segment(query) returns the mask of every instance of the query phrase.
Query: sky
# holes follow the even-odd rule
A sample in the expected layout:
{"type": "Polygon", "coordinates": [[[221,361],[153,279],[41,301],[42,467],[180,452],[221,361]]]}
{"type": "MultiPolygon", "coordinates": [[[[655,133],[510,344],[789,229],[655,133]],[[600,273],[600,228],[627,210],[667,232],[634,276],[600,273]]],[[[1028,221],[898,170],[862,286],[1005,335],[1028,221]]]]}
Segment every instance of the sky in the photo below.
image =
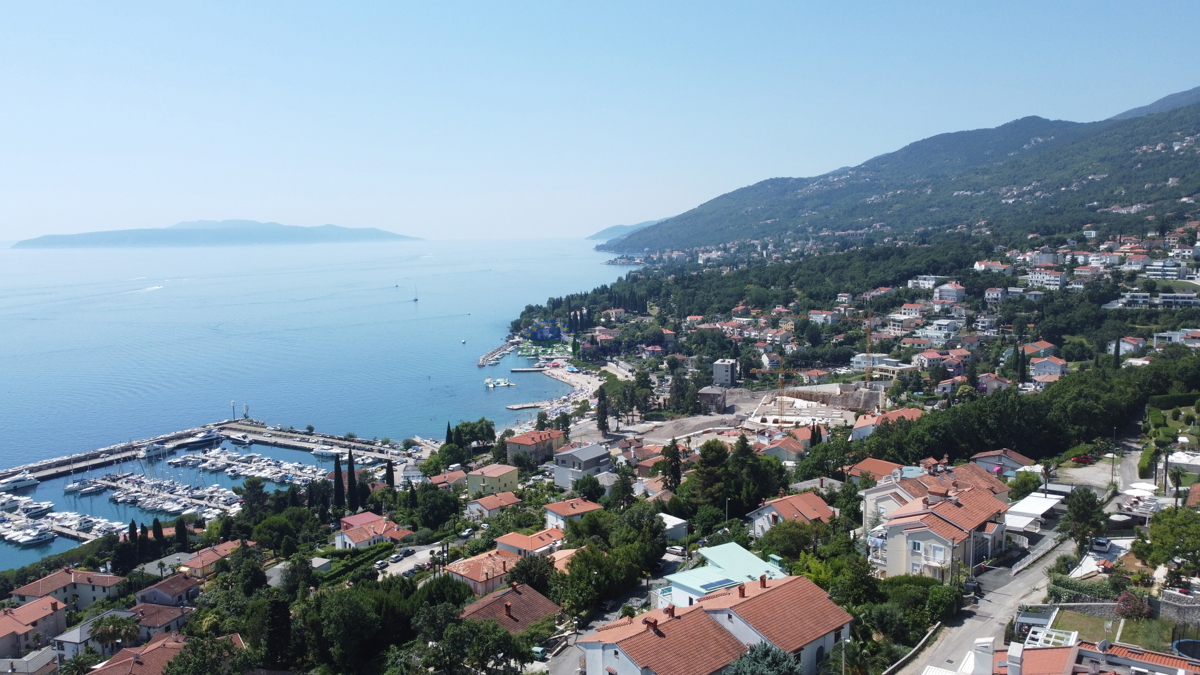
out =
{"type": "Polygon", "coordinates": [[[1082,121],[1098,120],[1200,84],[1194,52],[1176,26],[1194,25],[1200,14],[1198,2],[816,3],[782,2],[552,2],[323,3],[293,1],[241,3],[6,3],[0,11],[0,242],[54,233],[164,226],[189,219],[238,219],[380,228],[432,239],[577,237],[611,226],[676,215],[721,194],[770,177],[816,175],[862,161],[940,132],[994,126],[1027,115],[1082,121]]]}

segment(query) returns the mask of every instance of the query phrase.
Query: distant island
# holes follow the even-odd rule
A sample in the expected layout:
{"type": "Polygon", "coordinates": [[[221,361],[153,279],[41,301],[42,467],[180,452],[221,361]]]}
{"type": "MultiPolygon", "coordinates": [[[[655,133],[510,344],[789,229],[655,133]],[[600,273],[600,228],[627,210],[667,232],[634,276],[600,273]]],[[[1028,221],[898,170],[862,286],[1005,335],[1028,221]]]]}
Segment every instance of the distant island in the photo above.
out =
{"type": "Polygon", "coordinates": [[[374,228],[348,228],[329,224],[309,227],[243,220],[182,222],[166,228],[135,229],[91,232],[65,235],[48,235],[16,242],[12,248],[120,248],[238,246],[252,245],[342,243],[396,241],[414,241],[419,239],[374,228]]]}

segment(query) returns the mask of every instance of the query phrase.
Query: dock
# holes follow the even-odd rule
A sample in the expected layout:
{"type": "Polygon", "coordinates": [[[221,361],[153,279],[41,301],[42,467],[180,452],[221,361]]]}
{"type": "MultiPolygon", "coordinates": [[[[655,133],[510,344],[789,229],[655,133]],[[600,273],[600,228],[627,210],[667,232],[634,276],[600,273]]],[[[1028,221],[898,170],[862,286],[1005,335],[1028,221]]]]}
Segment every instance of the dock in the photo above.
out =
{"type": "Polygon", "coordinates": [[[4,514],[11,521],[22,528],[29,527],[36,524],[49,524],[51,529],[56,535],[65,537],[85,543],[92,541],[99,538],[99,536],[90,532],[84,532],[71,529],[60,524],[44,520],[29,518],[18,513],[4,514]]]}
{"type": "Polygon", "coordinates": [[[27,470],[34,478],[42,481],[92,470],[136,459],[136,454],[143,446],[153,443],[168,445],[181,441],[203,430],[203,427],[169,433],[139,441],[122,443],[89,452],[41,461],[0,471],[0,478],[4,478],[27,470]]]}
{"type": "Polygon", "coordinates": [[[516,368],[512,368],[510,372],[542,372],[548,369],[547,368],[541,367],[518,367],[516,368]]]}
{"type": "Polygon", "coordinates": [[[506,343],[492,350],[480,357],[477,363],[478,367],[484,367],[488,361],[505,355],[511,352],[515,347],[511,342],[504,342],[506,343]]]}
{"type": "Polygon", "coordinates": [[[524,403],[509,405],[505,407],[510,410],[518,410],[536,408],[542,408],[548,406],[553,402],[549,401],[539,401],[541,402],[524,403]]]}

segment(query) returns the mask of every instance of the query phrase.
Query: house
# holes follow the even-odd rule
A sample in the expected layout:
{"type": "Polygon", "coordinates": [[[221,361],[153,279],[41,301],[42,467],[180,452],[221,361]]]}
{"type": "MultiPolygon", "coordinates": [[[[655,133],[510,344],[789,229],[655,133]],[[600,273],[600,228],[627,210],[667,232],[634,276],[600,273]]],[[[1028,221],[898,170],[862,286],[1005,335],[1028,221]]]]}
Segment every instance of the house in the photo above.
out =
{"type": "Polygon", "coordinates": [[[943,277],[928,275],[921,275],[907,281],[907,288],[914,289],[933,290],[938,284],[943,277]]]}
{"type": "Polygon", "coordinates": [[[397,485],[411,485],[415,486],[425,482],[427,479],[415,460],[409,460],[399,466],[399,471],[396,477],[397,485]]]}
{"type": "Polygon", "coordinates": [[[774,457],[782,462],[798,462],[806,455],[811,444],[811,429],[805,427],[791,431],[795,435],[787,435],[771,442],[760,451],[762,455],[774,457]],[[803,433],[803,439],[799,438],[801,430],[803,433]]]}
{"type": "Polygon", "coordinates": [[[1066,276],[1064,272],[1042,269],[1031,271],[1028,280],[1029,286],[1058,290],[1065,287],[1066,280],[1066,276]]]}
{"type": "Polygon", "coordinates": [[[237,540],[233,540],[202,549],[192,558],[178,568],[179,572],[198,579],[205,579],[213,575],[216,571],[216,564],[242,545],[255,545],[254,542],[237,540]]]}
{"type": "Polygon", "coordinates": [[[571,489],[575,481],[586,475],[594,476],[612,469],[611,456],[608,449],[598,443],[585,446],[563,451],[554,456],[554,479],[555,485],[564,489],[571,489]]]}
{"type": "Polygon", "coordinates": [[[602,316],[605,320],[613,322],[619,322],[624,320],[626,316],[626,311],[622,308],[613,308],[602,311],[602,316]]]}
{"type": "MultiPolygon", "coordinates": [[[[57,634],[52,640],[60,662],[68,660],[90,648],[105,656],[120,649],[113,649],[113,645],[102,644],[91,635],[92,626],[100,619],[112,616],[137,620],[133,611],[113,609],[104,612],[81,623],[68,631],[57,634]]],[[[138,643],[142,641],[139,636],[138,643]]]]}
{"type": "Polygon", "coordinates": [[[336,549],[354,549],[365,548],[377,544],[387,542],[399,543],[414,533],[388,520],[383,516],[368,512],[359,514],[341,519],[341,529],[333,536],[336,549]]]}
{"type": "Polygon", "coordinates": [[[557,615],[561,608],[529,586],[512,582],[506,587],[490,594],[466,606],[460,615],[462,619],[479,621],[494,620],[511,634],[518,635],[526,631],[534,624],[557,615]]]}
{"type": "Polygon", "coordinates": [[[1119,353],[1122,355],[1140,352],[1146,348],[1146,339],[1138,337],[1123,337],[1118,341],[1110,341],[1107,345],[1106,353],[1112,355],[1115,345],[1120,342],[1119,353]]]}
{"type": "Polygon", "coordinates": [[[905,317],[919,317],[923,315],[925,307],[918,303],[904,303],[900,309],[900,314],[905,317]]]}
{"type": "Polygon", "coordinates": [[[162,605],[146,603],[140,603],[133,606],[129,611],[134,614],[134,618],[140,629],[140,640],[145,643],[157,634],[175,632],[180,630],[193,612],[193,608],[170,605],[162,605]]]}
{"type": "Polygon", "coordinates": [[[466,472],[458,470],[430,476],[428,480],[431,484],[440,489],[447,490],[457,486],[466,486],[466,472]]]}
{"type": "Polygon", "coordinates": [[[67,605],[74,611],[81,611],[100,600],[117,598],[121,595],[120,584],[126,579],[120,576],[72,569],[68,567],[64,568],[16,589],[11,592],[12,599],[21,605],[42,597],[52,597],[67,605]]]}
{"type": "Polygon", "coordinates": [[[533,556],[545,556],[560,548],[565,534],[561,529],[551,528],[529,535],[525,535],[514,532],[503,535],[495,540],[498,549],[512,553],[521,557],[533,556]]]}
{"type": "Polygon", "coordinates": [[[987,303],[992,304],[1003,302],[1008,296],[1007,292],[1005,288],[989,288],[985,290],[984,298],[987,303]]]}
{"type": "Polygon", "coordinates": [[[860,482],[863,477],[867,477],[876,482],[885,476],[891,475],[896,470],[902,468],[902,465],[876,458],[868,457],[854,465],[847,471],[848,477],[856,483],[860,482]]]}
{"type": "MultiPolygon", "coordinates": [[[[176,633],[163,633],[156,636],[151,642],[140,647],[122,649],[107,661],[91,670],[89,675],[162,675],[170,661],[182,650],[188,639],[176,633]]],[[[231,640],[237,650],[245,649],[245,645],[239,634],[235,634],[221,638],[231,640]]]]}
{"type": "Polygon", "coordinates": [[[726,401],[727,389],[719,386],[707,386],[699,390],[698,394],[701,407],[706,411],[711,413],[722,414],[726,408],[726,401]]]}
{"type": "Polygon", "coordinates": [[[659,675],[710,674],[720,672],[751,645],[765,642],[785,652],[798,661],[805,672],[817,672],[834,646],[850,634],[851,616],[828,599],[827,594],[806,577],[790,576],[779,578],[762,577],[705,595],[690,607],[670,605],[652,610],[638,617],[626,617],[599,628],[593,635],[579,639],[577,644],[584,652],[584,664],[588,672],[610,673],[614,675],[641,675],[652,672],[659,675]]]}
{"type": "Polygon", "coordinates": [[[997,476],[1004,476],[1025,467],[1034,465],[1035,461],[1011,449],[1005,448],[997,450],[980,452],[972,456],[970,461],[997,476]]]}
{"type": "Polygon", "coordinates": [[[819,522],[828,523],[836,514],[816,492],[807,492],[799,494],[787,496],[767,501],[760,507],[748,513],[746,517],[751,523],[751,532],[756,537],[760,537],[782,520],[798,520],[804,522],[819,522]]]}
{"type": "Polygon", "coordinates": [[[921,370],[928,370],[940,363],[947,357],[936,350],[927,350],[913,356],[912,360],[912,364],[921,370]]]}
{"type": "Polygon", "coordinates": [[[933,301],[940,302],[959,303],[966,299],[966,291],[964,287],[955,282],[949,282],[934,289],[933,301]]]}
{"type": "Polygon", "coordinates": [[[476,520],[480,520],[493,517],[506,507],[517,505],[523,502],[512,492],[505,492],[492,495],[487,495],[467,503],[465,512],[467,517],[476,520]]]}
{"type": "Polygon", "coordinates": [[[929,489],[925,495],[896,508],[884,517],[884,522],[870,531],[868,538],[869,559],[882,577],[910,574],[928,576],[944,581],[948,580],[955,569],[970,570],[1005,550],[1006,525],[1002,516],[1009,506],[986,489],[962,487],[952,482],[950,486],[941,486],[929,489]]]}
{"type": "Polygon", "coordinates": [[[998,273],[1007,275],[1012,274],[1013,266],[1009,264],[996,261],[978,261],[974,264],[973,269],[978,272],[989,273],[998,273]]]}
{"type": "Polygon", "coordinates": [[[508,571],[521,558],[515,554],[508,551],[497,549],[469,558],[451,563],[444,567],[444,571],[453,578],[470,586],[475,595],[486,595],[505,585],[508,571]]]}
{"type": "Polygon", "coordinates": [[[935,388],[935,393],[940,396],[950,395],[955,393],[960,386],[966,385],[968,381],[966,376],[959,375],[954,377],[940,381],[935,388]]]}
{"type": "Polygon", "coordinates": [[[986,373],[978,376],[978,392],[989,395],[997,391],[1002,391],[1011,387],[1010,381],[993,373],[986,373]]]}
{"type": "Polygon", "coordinates": [[[1185,278],[1187,272],[1187,268],[1186,264],[1175,260],[1163,259],[1156,259],[1145,265],[1144,272],[1147,278],[1158,280],[1177,280],[1185,278]]]}
{"type": "Polygon", "coordinates": [[[1043,340],[1023,345],[1022,349],[1027,357],[1032,358],[1036,357],[1041,358],[1055,355],[1057,352],[1057,347],[1053,344],[1043,340]]]}
{"type": "Polygon", "coordinates": [[[531,431],[509,438],[506,443],[509,461],[519,453],[527,454],[537,463],[541,463],[554,454],[554,452],[563,446],[566,441],[566,434],[561,430],[554,429],[539,431],[531,431]]]}
{"type": "Polygon", "coordinates": [[[828,378],[830,374],[829,371],[818,369],[811,369],[800,372],[800,377],[805,384],[817,384],[824,383],[828,378]]]}
{"type": "Polygon", "coordinates": [[[485,495],[503,492],[510,492],[516,489],[518,478],[518,471],[516,467],[503,464],[492,464],[467,473],[468,494],[472,495],[481,494],[485,495]]]}
{"type": "Polygon", "coordinates": [[[916,467],[906,467],[880,479],[876,485],[862,490],[864,523],[869,532],[875,519],[885,517],[901,506],[928,495],[930,489],[941,490],[973,488],[988,492],[1001,501],[1006,501],[1009,491],[1008,486],[982,467],[971,463],[950,467],[948,457],[944,457],[942,461],[926,460],[916,467]]]}
{"type": "Polygon", "coordinates": [[[565,531],[567,526],[567,522],[573,520],[580,520],[586,513],[597,510],[602,510],[602,506],[588,500],[580,498],[576,498],[547,504],[543,507],[546,511],[545,524],[547,529],[555,528],[565,531]]]}
{"type": "Polygon", "coordinates": [[[670,604],[680,607],[690,606],[703,596],[718,590],[736,587],[740,583],[765,576],[769,579],[783,578],[787,574],[775,563],[765,561],[733,542],[720,545],[700,548],[696,553],[708,564],[665,576],[669,586],[659,590],[656,607],[663,608],[670,604]]]}
{"type": "Polygon", "coordinates": [[[1,610],[0,615],[0,659],[19,659],[28,651],[49,643],[49,637],[62,632],[66,627],[66,605],[57,598],[47,596],[34,599],[14,608],[1,610]]]}
{"type": "Polygon", "coordinates": [[[761,361],[764,369],[771,370],[778,368],[782,363],[782,357],[774,353],[764,353],[761,357],[761,361]]]}
{"type": "Polygon", "coordinates": [[[713,385],[729,388],[736,385],[738,375],[737,360],[725,358],[714,361],[713,366],[713,385]]]}
{"type": "Polygon", "coordinates": [[[1054,375],[1064,375],[1068,373],[1069,369],[1066,361],[1056,356],[1051,356],[1044,358],[1034,358],[1030,360],[1030,373],[1032,377],[1054,375]]]}
{"type": "Polygon", "coordinates": [[[809,310],[808,315],[810,322],[820,325],[829,325],[837,323],[840,317],[837,312],[826,310],[809,310]]]}
{"type": "Polygon", "coordinates": [[[663,522],[667,541],[684,541],[688,533],[688,522],[684,519],[676,517],[666,513],[658,513],[657,517],[663,522]]]}
{"type": "Polygon", "coordinates": [[[888,412],[873,414],[863,414],[856,419],[851,435],[851,440],[861,440],[871,435],[880,424],[889,423],[895,423],[902,420],[914,421],[923,414],[923,410],[911,408],[903,408],[888,412]]]}
{"type": "Polygon", "coordinates": [[[186,606],[193,604],[200,593],[201,581],[183,574],[174,574],[134,594],[138,603],[146,603],[160,605],[186,606]]]}

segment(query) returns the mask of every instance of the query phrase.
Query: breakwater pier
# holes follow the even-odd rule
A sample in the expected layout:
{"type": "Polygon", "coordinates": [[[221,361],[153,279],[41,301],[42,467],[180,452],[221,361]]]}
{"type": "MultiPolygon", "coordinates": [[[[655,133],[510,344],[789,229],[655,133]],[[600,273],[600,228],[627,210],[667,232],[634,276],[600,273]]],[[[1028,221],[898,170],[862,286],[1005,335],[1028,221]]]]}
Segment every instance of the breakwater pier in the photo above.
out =
{"type": "Polygon", "coordinates": [[[477,365],[483,367],[490,364],[494,365],[496,361],[516,349],[516,343],[509,341],[499,347],[495,348],[479,358],[477,365]]]}

